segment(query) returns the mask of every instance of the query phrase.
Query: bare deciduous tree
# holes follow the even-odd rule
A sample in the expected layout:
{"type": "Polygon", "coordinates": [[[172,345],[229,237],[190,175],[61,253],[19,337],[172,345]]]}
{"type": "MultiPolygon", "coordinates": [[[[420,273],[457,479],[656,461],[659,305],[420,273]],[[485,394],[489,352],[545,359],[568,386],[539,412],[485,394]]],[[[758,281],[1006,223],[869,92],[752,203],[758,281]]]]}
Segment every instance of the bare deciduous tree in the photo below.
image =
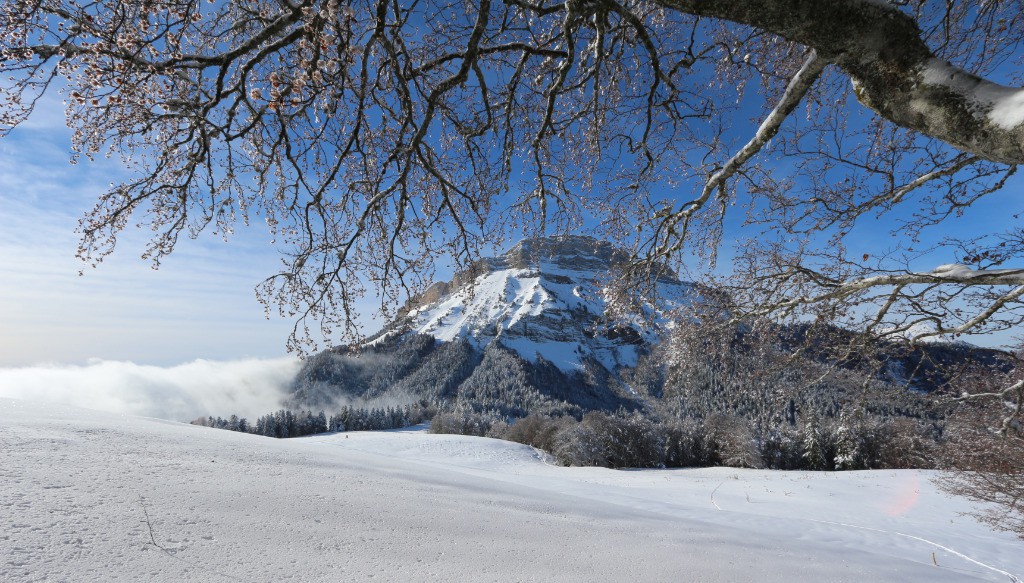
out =
{"type": "Polygon", "coordinates": [[[1021,422],[1021,411],[1024,406],[1024,381],[1018,371],[1002,375],[994,374],[989,370],[981,370],[962,379],[958,386],[963,392],[957,397],[962,403],[949,426],[950,441],[947,456],[949,465],[956,471],[947,480],[940,483],[948,491],[986,504],[975,515],[984,522],[997,529],[1011,531],[1024,538],[1024,426],[1021,422]]]}
{"type": "Polygon", "coordinates": [[[933,325],[923,334],[971,333],[1018,324],[1024,272],[1009,265],[1024,248],[1020,230],[949,243],[955,263],[923,273],[896,255],[871,260],[840,245],[853,225],[875,213],[913,207],[907,240],[1000,188],[1024,157],[1024,93],[984,79],[1013,56],[1024,33],[1018,0],[952,4],[938,1],[803,0],[612,0],[427,2],[314,0],[146,1],[17,0],[5,3],[0,18],[2,132],[25,120],[47,89],[63,92],[75,150],[86,157],[111,150],[125,158],[135,177],[105,193],[81,222],[82,258],[96,262],[113,250],[119,231],[136,222],[155,231],[147,254],[155,263],[173,250],[180,236],[210,229],[226,233],[249,219],[262,219],[288,248],[283,269],[259,286],[261,298],[298,318],[292,347],[308,339],[311,322],[348,340],[358,336],[352,309],[367,282],[383,294],[385,311],[430,281],[437,256],[465,264],[503,233],[569,230],[597,217],[605,233],[634,243],[639,268],[698,249],[712,265],[722,242],[722,222],[735,202],[749,204],[748,222],[762,225],[736,266],[747,277],[736,298],[745,313],[832,316],[851,304],[879,307],[865,325],[878,332],[901,333],[926,320],[933,325]]]}

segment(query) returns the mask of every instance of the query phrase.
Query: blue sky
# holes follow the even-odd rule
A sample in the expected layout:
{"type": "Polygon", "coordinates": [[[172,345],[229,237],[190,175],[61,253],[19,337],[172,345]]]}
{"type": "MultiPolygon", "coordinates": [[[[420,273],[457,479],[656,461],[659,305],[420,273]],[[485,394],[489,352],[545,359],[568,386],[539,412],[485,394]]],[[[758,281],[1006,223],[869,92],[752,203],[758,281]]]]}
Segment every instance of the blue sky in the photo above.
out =
{"type": "Polygon", "coordinates": [[[228,242],[209,236],[183,241],[176,252],[155,271],[141,256],[146,232],[130,229],[119,243],[118,251],[95,269],[86,268],[83,276],[77,275],[84,265],[75,258],[77,220],[122,172],[116,159],[69,164],[69,139],[60,102],[52,98],[28,122],[0,141],[0,366],[24,366],[46,362],[83,364],[91,359],[122,360],[166,366],[199,358],[220,359],[281,356],[292,322],[274,315],[268,320],[252,289],[278,265],[277,252],[261,225],[239,230],[228,242]]]}

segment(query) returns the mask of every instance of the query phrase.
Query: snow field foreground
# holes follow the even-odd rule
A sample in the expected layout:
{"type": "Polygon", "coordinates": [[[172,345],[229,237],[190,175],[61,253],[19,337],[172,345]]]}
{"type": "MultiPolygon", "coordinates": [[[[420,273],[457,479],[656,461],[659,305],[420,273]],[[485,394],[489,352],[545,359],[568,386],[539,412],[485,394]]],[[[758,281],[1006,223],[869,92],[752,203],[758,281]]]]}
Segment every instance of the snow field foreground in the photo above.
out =
{"type": "Polygon", "coordinates": [[[928,472],[906,471],[831,473],[748,471],[726,469],[620,471],[554,467],[530,447],[500,441],[408,431],[336,434],[280,440],[181,424],[8,399],[0,401],[0,581],[496,581],[1012,581],[1024,574],[1024,545],[1009,534],[993,533],[958,513],[970,507],[937,491],[928,472]]]}

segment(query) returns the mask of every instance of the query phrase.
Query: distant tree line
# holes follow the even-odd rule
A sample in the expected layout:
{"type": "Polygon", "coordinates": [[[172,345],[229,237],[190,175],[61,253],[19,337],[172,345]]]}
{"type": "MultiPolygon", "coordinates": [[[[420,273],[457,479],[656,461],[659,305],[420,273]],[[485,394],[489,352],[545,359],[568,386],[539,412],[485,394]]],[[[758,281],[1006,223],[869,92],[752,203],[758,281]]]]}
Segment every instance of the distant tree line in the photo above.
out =
{"type": "Polygon", "coordinates": [[[193,424],[278,438],[298,437],[327,432],[382,430],[400,428],[418,424],[430,419],[435,410],[431,407],[418,403],[402,406],[364,408],[345,406],[329,417],[322,411],[316,414],[309,411],[294,411],[283,409],[260,417],[252,425],[245,419],[232,414],[227,420],[220,417],[201,417],[191,422],[193,424]]]}

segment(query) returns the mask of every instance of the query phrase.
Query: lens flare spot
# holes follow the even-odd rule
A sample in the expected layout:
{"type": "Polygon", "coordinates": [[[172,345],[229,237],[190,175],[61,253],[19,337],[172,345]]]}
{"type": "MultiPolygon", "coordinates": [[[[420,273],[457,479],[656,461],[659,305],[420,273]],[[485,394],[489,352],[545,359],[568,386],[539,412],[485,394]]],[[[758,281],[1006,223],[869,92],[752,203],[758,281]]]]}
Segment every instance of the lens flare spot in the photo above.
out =
{"type": "Polygon", "coordinates": [[[886,506],[886,513],[891,516],[901,516],[905,514],[918,503],[920,495],[920,484],[919,477],[917,472],[907,472],[898,480],[896,490],[893,496],[886,506]]]}

